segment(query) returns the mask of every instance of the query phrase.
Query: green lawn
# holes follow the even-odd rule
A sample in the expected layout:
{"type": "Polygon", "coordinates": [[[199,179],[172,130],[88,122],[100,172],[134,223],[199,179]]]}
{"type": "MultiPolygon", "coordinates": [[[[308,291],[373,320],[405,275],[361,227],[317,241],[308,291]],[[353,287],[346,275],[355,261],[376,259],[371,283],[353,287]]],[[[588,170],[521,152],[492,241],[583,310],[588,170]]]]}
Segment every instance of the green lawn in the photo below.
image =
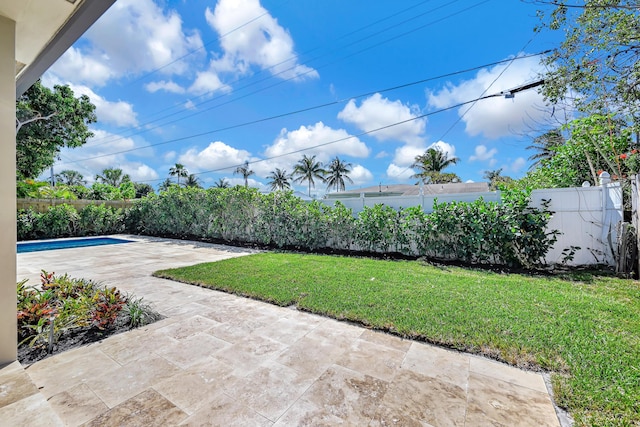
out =
{"type": "Polygon", "coordinates": [[[552,371],[556,402],[570,411],[578,425],[640,425],[640,283],[634,281],[580,274],[569,280],[558,278],[496,273],[451,267],[440,268],[413,261],[388,261],[359,258],[280,253],[263,253],[218,262],[156,272],[157,276],[200,285],[260,299],[284,306],[293,304],[302,309],[356,322],[406,337],[411,337],[474,353],[483,354],[522,367],[552,371]]]}

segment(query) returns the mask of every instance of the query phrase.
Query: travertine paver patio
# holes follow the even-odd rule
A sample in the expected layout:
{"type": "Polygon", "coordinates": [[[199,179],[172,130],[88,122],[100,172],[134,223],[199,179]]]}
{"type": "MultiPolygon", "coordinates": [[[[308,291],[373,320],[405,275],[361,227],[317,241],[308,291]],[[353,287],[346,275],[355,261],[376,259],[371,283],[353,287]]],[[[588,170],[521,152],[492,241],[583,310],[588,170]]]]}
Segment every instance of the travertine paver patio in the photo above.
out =
{"type": "Polygon", "coordinates": [[[210,290],[150,277],[150,273],[158,269],[249,254],[249,250],[179,241],[136,237],[137,243],[22,254],[18,255],[18,277],[37,280],[41,269],[99,280],[143,297],[167,317],[157,323],[45,359],[24,369],[17,362],[0,369],[0,426],[44,425],[99,426],[237,425],[248,426],[332,425],[555,426],[560,425],[542,376],[477,357],[395,337],[331,319],[210,290]]]}

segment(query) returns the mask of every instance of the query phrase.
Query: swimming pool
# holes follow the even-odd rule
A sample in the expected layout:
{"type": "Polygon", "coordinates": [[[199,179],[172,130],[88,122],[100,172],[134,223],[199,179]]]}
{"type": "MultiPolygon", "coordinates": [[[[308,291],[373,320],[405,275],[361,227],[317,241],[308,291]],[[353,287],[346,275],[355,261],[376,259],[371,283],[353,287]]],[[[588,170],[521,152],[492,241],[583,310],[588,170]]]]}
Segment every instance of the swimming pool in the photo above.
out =
{"type": "Polygon", "coordinates": [[[90,237],[92,238],[72,239],[62,239],[46,241],[20,242],[17,245],[17,253],[23,253],[41,251],[73,248],[94,246],[118,244],[133,242],[134,241],[125,239],[106,237],[90,237]]]}

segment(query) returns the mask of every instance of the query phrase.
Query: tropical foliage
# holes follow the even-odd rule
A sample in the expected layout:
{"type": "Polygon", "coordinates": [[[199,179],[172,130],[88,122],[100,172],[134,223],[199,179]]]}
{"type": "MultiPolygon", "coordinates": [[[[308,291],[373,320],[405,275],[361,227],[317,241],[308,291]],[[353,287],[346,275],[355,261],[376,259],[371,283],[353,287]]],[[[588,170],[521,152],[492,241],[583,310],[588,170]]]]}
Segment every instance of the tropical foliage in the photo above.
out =
{"type": "Polygon", "coordinates": [[[566,141],[557,145],[548,145],[548,152],[541,158],[538,166],[516,184],[521,187],[538,188],[547,188],[581,186],[584,181],[589,182],[595,186],[598,182],[599,171],[607,171],[615,179],[623,179],[630,171],[630,165],[623,162],[636,147],[631,138],[631,129],[623,124],[614,120],[611,115],[600,115],[596,114],[574,120],[561,129],[569,135],[566,141]]]}
{"type": "Polygon", "coordinates": [[[422,182],[434,184],[441,183],[457,182],[460,179],[454,174],[441,172],[446,168],[456,164],[460,159],[456,157],[449,157],[441,148],[436,146],[428,149],[422,154],[415,157],[415,160],[411,167],[419,171],[411,177],[420,179],[422,182]]]}
{"type": "Polygon", "coordinates": [[[246,161],[243,165],[239,166],[234,170],[234,174],[239,174],[243,177],[244,181],[244,185],[246,189],[248,186],[248,178],[256,173],[254,171],[250,169],[249,163],[250,162],[246,161]]]}
{"type": "Polygon", "coordinates": [[[544,263],[544,256],[555,241],[557,232],[546,230],[551,214],[546,208],[536,209],[528,207],[528,194],[520,191],[505,191],[502,203],[489,203],[481,200],[471,203],[436,204],[433,213],[425,214],[419,207],[397,210],[381,205],[366,208],[355,218],[349,209],[338,203],[333,208],[316,201],[305,203],[290,192],[261,195],[257,190],[238,186],[228,189],[211,188],[207,190],[172,188],[165,192],[137,201],[127,215],[127,228],[130,232],[151,235],[196,239],[208,239],[306,249],[330,248],[342,250],[381,252],[397,252],[408,255],[478,263],[536,267],[544,263]]]}
{"type": "Polygon", "coordinates": [[[302,183],[306,181],[308,184],[308,194],[311,198],[311,188],[315,186],[315,179],[319,179],[320,181],[324,182],[326,172],[323,167],[322,163],[316,160],[316,155],[309,157],[305,154],[302,159],[295,165],[293,173],[295,177],[294,182],[302,183]]]}
{"type": "Polygon", "coordinates": [[[561,0],[541,3],[552,3],[551,13],[541,14],[542,24],[540,29],[561,32],[565,35],[564,41],[543,60],[547,70],[542,92],[553,103],[568,101],[579,110],[587,114],[608,114],[613,112],[617,118],[625,121],[632,127],[638,126],[640,117],[640,69],[637,65],[640,61],[640,17],[637,0],[586,0],[577,5],[573,1],[561,0]]]}
{"type": "Polygon", "coordinates": [[[170,168],[169,175],[177,177],[177,184],[180,185],[180,178],[184,178],[188,177],[189,173],[188,171],[183,164],[177,163],[172,167],[170,168]]]}
{"type": "Polygon", "coordinates": [[[152,322],[161,318],[148,305],[131,295],[125,295],[114,287],[105,287],[88,280],[71,278],[67,275],[57,276],[42,270],[40,287],[27,286],[26,281],[18,282],[17,287],[17,328],[20,351],[24,346],[34,351],[41,347],[43,355],[53,352],[57,343],[68,336],[78,340],[80,331],[88,332],[87,337],[94,335],[103,336],[118,328],[135,328],[152,322]]]}
{"type": "Polygon", "coordinates": [[[81,146],[93,135],[87,126],[96,121],[95,108],[86,94],[76,98],[70,87],[57,85],[51,90],[38,81],[21,96],[16,101],[16,170],[18,179],[35,178],[52,165],[61,148],[66,147],[72,148],[81,146]]]}
{"type": "Polygon", "coordinates": [[[95,176],[95,180],[98,182],[116,187],[120,186],[122,183],[126,182],[131,181],[130,176],[124,173],[122,169],[118,168],[106,168],[99,174],[95,176]]]}
{"type": "Polygon", "coordinates": [[[19,210],[17,214],[17,234],[18,240],[25,240],[66,237],[113,234],[125,232],[125,214],[122,209],[109,207],[102,205],[89,205],[78,211],[70,205],[63,204],[50,207],[46,212],[40,213],[32,209],[19,210]]]}
{"type": "Polygon", "coordinates": [[[267,183],[272,191],[281,190],[287,190],[291,188],[290,180],[292,176],[285,171],[287,170],[282,170],[279,168],[277,168],[269,174],[267,183]]]}
{"type": "Polygon", "coordinates": [[[354,182],[349,176],[352,170],[352,164],[348,162],[342,161],[337,155],[330,163],[326,170],[325,181],[328,190],[333,188],[337,192],[345,190],[345,179],[352,184],[354,182]]]}
{"type": "Polygon", "coordinates": [[[79,172],[74,170],[64,170],[59,173],[55,175],[56,183],[60,183],[66,185],[72,186],[79,185],[84,185],[88,182],[84,178],[84,176],[79,172]]]}

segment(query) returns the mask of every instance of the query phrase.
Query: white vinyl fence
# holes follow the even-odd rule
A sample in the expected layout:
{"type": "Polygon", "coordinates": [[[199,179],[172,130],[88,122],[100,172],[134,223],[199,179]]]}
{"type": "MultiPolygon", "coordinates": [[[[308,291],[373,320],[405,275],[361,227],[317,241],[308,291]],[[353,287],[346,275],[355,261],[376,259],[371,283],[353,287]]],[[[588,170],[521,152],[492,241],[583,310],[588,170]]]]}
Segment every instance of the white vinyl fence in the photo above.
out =
{"type": "MultiPolygon", "coordinates": [[[[563,259],[563,250],[573,247],[576,248],[574,258],[568,265],[585,265],[604,264],[615,267],[614,251],[617,241],[617,225],[623,218],[622,190],[619,183],[608,183],[605,178],[603,185],[594,187],[582,187],[536,190],[532,192],[531,203],[532,207],[541,207],[542,200],[550,200],[549,209],[554,212],[548,227],[549,230],[558,230],[562,233],[546,258],[547,263],[552,264],[560,263],[563,259]]],[[[329,197],[321,201],[331,206],[338,200],[353,211],[354,215],[363,210],[364,206],[372,207],[377,204],[385,204],[396,209],[420,206],[427,213],[432,211],[435,198],[440,203],[456,201],[472,202],[480,198],[488,202],[500,202],[500,191],[491,192],[454,194],[403,196],[369,196],[363,193],[359,197],[338,199],[329,197]]]]}

